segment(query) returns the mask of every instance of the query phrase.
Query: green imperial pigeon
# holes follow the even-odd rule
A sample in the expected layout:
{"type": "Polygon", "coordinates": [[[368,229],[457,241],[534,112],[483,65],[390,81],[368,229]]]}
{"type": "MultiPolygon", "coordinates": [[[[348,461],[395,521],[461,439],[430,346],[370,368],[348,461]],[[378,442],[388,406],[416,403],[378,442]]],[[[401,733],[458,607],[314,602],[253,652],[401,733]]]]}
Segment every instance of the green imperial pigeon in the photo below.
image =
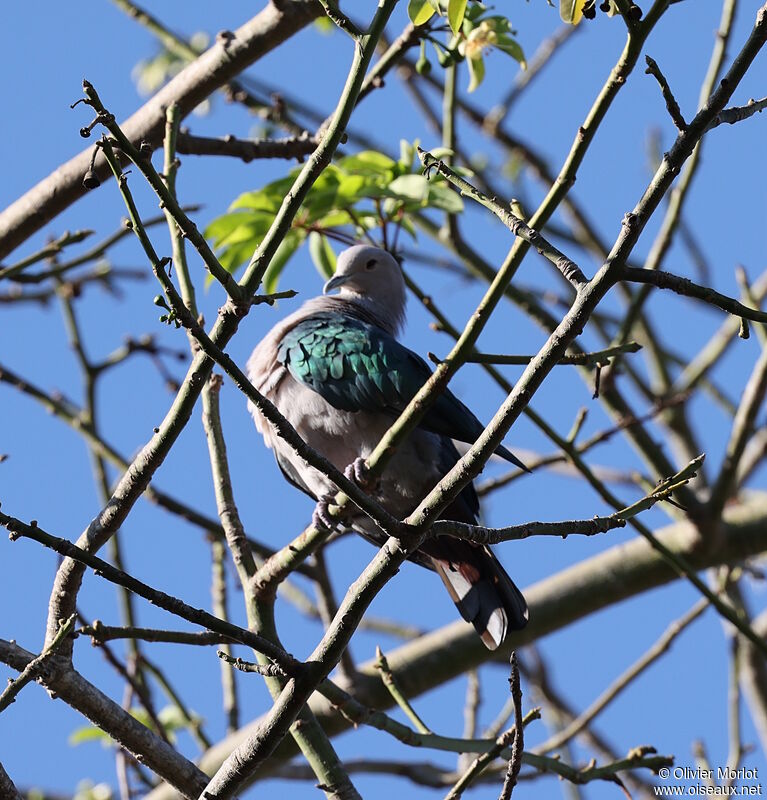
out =
{"type": "MultiPolygon", "coordinates": [[[[364,484],[363,460],[373,451],[379,440],[432,373],[426,362],[395,339],[404,321],[406,298],[405,283],[398,262],[387,251],[363,245],[349,248],[339,256],[336,274],[324,285],[324,295],[310,300],[274,328],[259,342],[248,363],[248,374],[255,387],[275,404],[306,442],[335,465],[364,484]]],[[[437,572],[464,619],[472,624],[490,650],[499,647],[508,631],[524,628],[529,612],[523,597],[489,548],[445,535],[428,539],[410,559],[437,572]]],[[[473,444],[484,427],[461,401],[446,389],[406,440],[400,446],[369,493],[395,517],[404,519],[460,458],[453,440],[473,444]]],[[[326,515],[328,499],[337,489],[323,474],[308,466],[278,435],[252,405],[255,423],[286,479],[319,502],[314,521],[331,528],[336,523],[326,515]]],[[[470,483],[440,515],[447,519],[476,525],[479,509],[478,496],[470,483]]],[[[364,513],[357,511],[344,522],[378,546],[388,538],[364,513]]],[[[499,447],[495,453],[518,466],[525,468],[505,447],[499,447]]]]}

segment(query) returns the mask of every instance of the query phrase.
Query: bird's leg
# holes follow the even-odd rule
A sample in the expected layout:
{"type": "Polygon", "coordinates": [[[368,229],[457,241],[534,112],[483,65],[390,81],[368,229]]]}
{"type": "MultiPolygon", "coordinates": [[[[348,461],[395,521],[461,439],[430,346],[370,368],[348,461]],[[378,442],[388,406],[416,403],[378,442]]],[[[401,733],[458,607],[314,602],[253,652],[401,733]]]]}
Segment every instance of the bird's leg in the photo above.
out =
{"type": "MultiPolygon", "coordinates": [[[[346,514],[334,515],[330,513],[330,506],[334,504],[336,492],[332,491],[321,496],[315,507],[312,518],[312,522],[315,527],[321,527],[332,531],[336,529],[339,524],[344,524],[346,514]]],[[[344,469],[344,475],[364,491],[370,493],[377,489],[379,484],[378,479],[372,476],[364,458],[358,457],[344,469]]]]}
{"type": "Polygon", "coordinates": [[[318,500],[312,515],[312,523],[315,528],[323,528],[333,532],[343,521],[342,515],[337,516],[330,514],[330,506],[334,504],[336,491],[331,491],[321,496],[318,500]]]}
{"type": "Polygon", "coordinates": [[[379,481],[371,475],[370,471],[365,459],[361,457],[357,457],[354,461],[345,468],[344,473],[347,478],[355,483],[366,492],[370,493],[378,487],[379,481]]]}

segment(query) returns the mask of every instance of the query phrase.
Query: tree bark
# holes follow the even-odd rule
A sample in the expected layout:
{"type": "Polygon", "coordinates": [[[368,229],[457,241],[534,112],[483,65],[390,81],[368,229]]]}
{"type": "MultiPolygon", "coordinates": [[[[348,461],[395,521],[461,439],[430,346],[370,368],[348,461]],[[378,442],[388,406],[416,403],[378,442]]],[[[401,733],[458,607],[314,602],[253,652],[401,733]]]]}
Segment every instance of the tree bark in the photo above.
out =
{"type": "MultiPolygon", "coordinates": [[[[270,3],[258,14],[234,32],[231,37],[219,37],[212,47],[190,64],[120,126],[135,145],[145,140],[152,147],[159,145],[163,137],[166,108],[175,102],[179,105],[182,117],[186,115],[210,95],[264,55],[273,50],[323,12],[317,0],[278,0],[270,3]]],[[[86,193],[82,180],[89,166],[94,147],[90,146],[62,165],[0,213],[0,258],[5,258],[13,250],[86,193]]],[[[98,156],[94,169],[102,182],[112,175],[102,155],[98,156]]]]}

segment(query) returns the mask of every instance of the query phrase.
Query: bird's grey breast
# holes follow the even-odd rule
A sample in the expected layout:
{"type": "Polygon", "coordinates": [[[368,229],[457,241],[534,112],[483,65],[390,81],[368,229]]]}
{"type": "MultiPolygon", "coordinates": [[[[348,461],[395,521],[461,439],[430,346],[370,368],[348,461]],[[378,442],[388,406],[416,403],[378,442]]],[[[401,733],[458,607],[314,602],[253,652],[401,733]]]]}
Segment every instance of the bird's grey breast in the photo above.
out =
{"type": "MultiPolygon", "coordinates": [[[[338,469],[342,469],[359,457],[368,458],[396,417],[379,409],[347,411],[335,406],[309,385],[295,378],[280,358],[280,345],[293,328],[316,314],[330,311],[340,317],[347,316],[376,324],[367,318],[367,311],[337,298],[322,297],[311,300],[272,329],[255,349],[247,365],[248,376],[256,388],[274,404],[305,442],[332,462],[338,469]]],[[[393,513],[403,516],[410,512],[446,471],[452,467],[454,459],[445,449],[444,437],[419,428],[398,449],[382,477],[378,497],[393,513]]],[[[279,437],[254,405],[248,404],[257,426],[267,445],[275,451],[281,463],[289,462],[292,474],[296,474],[317,498],[335,487],[326,477],[312,468],[279,437]]]]}

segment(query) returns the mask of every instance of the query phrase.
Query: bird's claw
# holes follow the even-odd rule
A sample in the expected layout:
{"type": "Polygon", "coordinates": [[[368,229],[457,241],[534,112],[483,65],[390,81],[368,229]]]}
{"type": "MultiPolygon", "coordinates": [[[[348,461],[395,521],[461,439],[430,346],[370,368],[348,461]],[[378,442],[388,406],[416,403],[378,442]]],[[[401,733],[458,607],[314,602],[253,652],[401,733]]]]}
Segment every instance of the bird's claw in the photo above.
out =
{"type": "MultiPolygon", "coordinates": [[[[319,498],[312,515],[312,525],[332,531],[344,522],[344,512],[330,514],[330,507],[338,508],[335,504],[336,491],[332,491],[319,498]]],[[[344,469],[345,477],[360,487],[363,491],[370,492],[378,487],[379,481],[372,476],[364,458],[358,457],[344,469]]]]}
{"type": "Polygon", "coordinates": [[[365,459],[361,457],[357,457],[354,461],[345,468],[344,473],[345,476],[365,491],[370,492],[376,489],[378,485],[378,480],[372,476],[365,459]]]}
{"type": "Polygon", "coordinates": [[[330,513],[330,506],[334,504],[336,492],[331,492],[320,497],[316,505],[312,515],[312,523],[315,528],[322,528],[330,531],[334,531],[341,521],[340,516],[336,516],[330,513]]]}

